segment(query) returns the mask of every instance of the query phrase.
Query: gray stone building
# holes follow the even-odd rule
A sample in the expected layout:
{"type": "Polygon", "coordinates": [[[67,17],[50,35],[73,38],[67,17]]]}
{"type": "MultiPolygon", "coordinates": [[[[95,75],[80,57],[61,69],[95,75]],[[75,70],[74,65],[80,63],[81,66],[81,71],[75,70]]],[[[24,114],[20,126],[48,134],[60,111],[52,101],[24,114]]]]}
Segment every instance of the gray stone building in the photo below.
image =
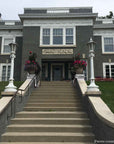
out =
{"type": "Polygon", "coordinates": [[[25,62],[28,58],[29,51],[35,52],[37,55],[37,59],[42,68],[42,72],[41,74],[42,80],[47,80],[51,81],[56,80],[66,80],[71,79],[70,69],[70,65],[71,65],[74,59],[74,54],[80,53],[83,59],[85,59],[88,64],[84,72],[87,80],[89,77],[89,60],[88,58],[89,52],[87,44],[91,36],[96,43],[95,54],[95,77],[108,77],[114,78],[114,18],[109,19],[105,18],[99,18],[97,13],[93,13],[91,7],[76,7],[72,8],[24,8],[24,14],[19,14],[20,21],[16,21],[2,20],[0,22],[0,81],[4,81],[8,80],[10,73],[10,50],[8,44],[13,41],[18,44],[17,52],[16,50],[15,69],[14,76],[15,80],[22,80],[26,78],[26,74],[24,71],[24,66],[25,62]]]}

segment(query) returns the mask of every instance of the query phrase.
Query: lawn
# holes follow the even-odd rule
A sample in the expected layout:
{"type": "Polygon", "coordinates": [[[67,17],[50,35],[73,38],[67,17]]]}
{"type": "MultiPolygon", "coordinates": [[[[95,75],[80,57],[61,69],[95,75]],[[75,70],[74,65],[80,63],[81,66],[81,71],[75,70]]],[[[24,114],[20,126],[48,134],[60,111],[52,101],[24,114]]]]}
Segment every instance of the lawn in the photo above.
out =
{"type": "MultiPolygon", "coordinates": [[[[4,91],[6,85],[7,87],[8,83],[9,82],[3,82],[5,81],[1,82],[0,83],[0,98],[1,96],[1,92],[4,91]]],[[[15,81],[14,84],[18,89],[22,84],[24,82],[20,81],[15,81]]]]}
{"type": "Polygon", "coordinates": [[[102,94],[101,96],[102,100],[106,103],[113,113],[114,113],[114,80],[113,82],[105,81],[100,81],[95,83],[97,84],[95,85],[98,85],[100,90],[101,90],[102,94]]]}

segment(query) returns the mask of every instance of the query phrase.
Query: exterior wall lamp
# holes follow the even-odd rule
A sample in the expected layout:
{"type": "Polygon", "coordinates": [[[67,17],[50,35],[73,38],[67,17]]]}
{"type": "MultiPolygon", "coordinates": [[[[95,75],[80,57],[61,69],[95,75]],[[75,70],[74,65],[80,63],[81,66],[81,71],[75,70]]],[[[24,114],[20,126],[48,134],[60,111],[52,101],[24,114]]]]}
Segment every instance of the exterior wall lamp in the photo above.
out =
{"type": "Polygon", "coordinates": [[[11,70],[10,74],[9,83],[7,87],[6,85],[4,92],[16,92],[17,91],[17,87],[16,86],[15,87],[13,83],[14,79],[13,77],[14,75],[14,60],[16,56],[15,56],[17,45],[16,43],[11,43],[9,44],[11,52],[10,54],[11,62],[11,70]]]}
{"type": "Polygon", "coordinates": [[[94,61],[95,53],[94,55],[95,45],[96,44],[92,39],[91,37],[90,40],[87,44],[89,48],[89,52],[90,64],[90,84],[87,88],[87,92],[99,92],[99,88],[95,83],[94,70],[94,61]]]}

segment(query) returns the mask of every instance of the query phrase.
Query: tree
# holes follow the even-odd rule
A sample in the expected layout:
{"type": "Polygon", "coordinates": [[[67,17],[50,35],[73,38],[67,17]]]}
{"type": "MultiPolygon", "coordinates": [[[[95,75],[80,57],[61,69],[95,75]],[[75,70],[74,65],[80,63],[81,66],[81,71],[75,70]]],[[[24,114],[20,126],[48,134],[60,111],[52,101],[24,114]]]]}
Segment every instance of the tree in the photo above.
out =
{"type": "Polygon", "coordinates": [[[109,15],[105,16],[108,18],[112,18],[113,16],[113,12],[111,11],[110,10],[109,15]]]}

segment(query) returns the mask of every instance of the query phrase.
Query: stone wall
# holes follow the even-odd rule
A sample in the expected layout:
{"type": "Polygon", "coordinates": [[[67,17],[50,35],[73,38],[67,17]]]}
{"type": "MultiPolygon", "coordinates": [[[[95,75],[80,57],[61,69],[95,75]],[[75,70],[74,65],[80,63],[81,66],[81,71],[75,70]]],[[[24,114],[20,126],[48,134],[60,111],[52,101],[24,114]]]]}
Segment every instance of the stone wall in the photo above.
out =
{"type": "Polygon", "coordinates": [[[114,142],[114,115],[110,110],[106,104],[104,103],[100,97],[100,95],[96,95],[96,96],[91,94],[91,96],[86,95],[85,93],[87,89],[87,85],[84,79],[77,79],[79,78],[75,79],[75,85],[78,90],[79,95],[81,96],[84,107],[87,112],[90,119],[91,123],[93,127],[93,131],[95,135],[95,140],[100,142],[101,141],[105,141],[103,142],[107,143],[111,141],[114,142]]]}

